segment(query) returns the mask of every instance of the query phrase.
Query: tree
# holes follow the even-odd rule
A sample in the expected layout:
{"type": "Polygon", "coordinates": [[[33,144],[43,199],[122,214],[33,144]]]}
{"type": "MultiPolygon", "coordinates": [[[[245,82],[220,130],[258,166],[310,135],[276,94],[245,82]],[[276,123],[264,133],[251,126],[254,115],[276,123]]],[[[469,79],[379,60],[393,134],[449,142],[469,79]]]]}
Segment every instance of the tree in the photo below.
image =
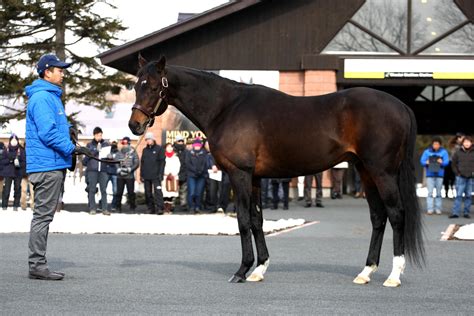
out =
{"type": "MultiPolygon", "coordinates": [[[[114,41],[118,40],[117,33],[125,29],[121,24],[120,20],[102,16],[97,13],[98,6],[105,6],[108,10],[117,8],[106,0],[2,0],[0,7],[0,97],[11,99],[24,100],[24,87],[36,78],[35,65],[42,54],[49,53],[54,53],[62,60],[67,58],[73,61],[71,68],[72,76],[66,76],[64,88],[68,90],[64,100],[72,99],[82,104],[103,108],[111,107],[111,103],[107,101],[105,97],[107,93],[130,83],[125,74],[120,72],[112,73],[100,64],[94,56],[82,56],[74,52],[76,45],[82,42],[101,49],[108,49],[114,46],[114,41]]],[[[0,124],[4,123],[10,119],[24,117],[26,111],[24,107],[7,106],[6,114],[0,117],[0,124]]]]}

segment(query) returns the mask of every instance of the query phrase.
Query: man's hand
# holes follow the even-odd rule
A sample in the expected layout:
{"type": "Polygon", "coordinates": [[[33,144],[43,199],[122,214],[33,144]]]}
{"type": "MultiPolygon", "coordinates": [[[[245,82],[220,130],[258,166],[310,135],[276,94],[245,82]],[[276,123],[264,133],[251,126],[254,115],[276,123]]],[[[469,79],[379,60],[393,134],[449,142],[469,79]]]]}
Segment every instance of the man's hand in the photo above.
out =
{"type": "Polygon", "coordinates": [[[76,146],[73,153],[75,155],[83,155],[81,154],[88,156],[94,156],[92,152],[89,148],[78,145],[76,145],[76,146]]]}

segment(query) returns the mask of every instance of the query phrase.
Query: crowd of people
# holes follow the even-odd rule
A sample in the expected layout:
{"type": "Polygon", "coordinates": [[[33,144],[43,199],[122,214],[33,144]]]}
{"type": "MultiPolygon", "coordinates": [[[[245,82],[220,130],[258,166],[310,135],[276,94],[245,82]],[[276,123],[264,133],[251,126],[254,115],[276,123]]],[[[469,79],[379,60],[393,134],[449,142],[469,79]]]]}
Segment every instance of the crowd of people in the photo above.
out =
{"type": "Polygon", "coordinates": [[[470,208],[472,200],[472,180],[474,176],[474,151],[472,147],[472,138],[459,132],[451,142],[452,146],[451,154],[442,145],[442,141],[440,137],[433,137],[431,144],[422,154],[420,160],[421,165],[425,168],[426,180],[428,191],[426,202],[426,214],[430,215],[434,214],[441,215],[443,211],[442,189],[444,183],[446,197],[451,185],[454,183],[456,194],[455,201],[449,216],[451,218],[460,218],[462,205],[464,202],[463,217],[470,218],[470,208]],[[450,179],[450,175],[453,175],[453,180],[450,179]]]}
{"type": "MultiPolygon", "coordinates": [[[[137,207],[135,187],[136,180],[143,183],[146,207],[149,214],[170,214],[174,211],[195,214],[203,212],[235,212],[235,206],[229,208],[232,192],[228,175],[218,168],[210,152],[209,145],[205,140],[197,138],[187,145],[182,135],[177,136],[175,142],[163,145],[158,145],[152,132],[148,132],[145,137],[146,145],[139,157],[129,137],[109,142],[103,139],[103,130],[97,126],[93,131],[93,139],[85,146],[97,160],[85,155],[81,163],[85,170],[86,189],[89,213],[93,215],[99,212],[107,216],[114,212],[122,212],[122,204],[125,188],[129,212],[135,212],[137,207]],[[112,200],[108,203],[107,190],[109,183],[112,187],[112,200]]],[[[426,211],[427,215],[442,214],[442,192],[444,187],[445,197],[450,192],[456,192],[454,204],[450,214],[451,218],[463,217],[470,218],[472,184],[471,180],[474,176],[474,152],[472,148],[472,139],[459,132],[452,142],[450,150],[443,148],[441,137],[434,137],[430,146],[421,154],[420,162],[425,169],[426,181],[428,193],[426,200],[426,211]]],[[[34,192],[26,172],[26,156],[24,146],[16,135],[12,133],[7,144],[0,142],[0,193],[3,211],[7,208],[10,193],[13,189],[13,211],[34,206],[34,192]]],[[[289,189],[291,178],[261,179],[262,207],[277,210],[280,203],[284,210],[289,209],[289,189]]],[[[304,200],[304,207],[324,207],[323,202],[322,173],[298,178],[298,192],[299,200],[304,200]],[[312,197],[312,186],[316,187],[316,195],[312,197]]],[[[330,175],[332,184],[331,199],[342,198],[341,186],[344,171],[348,166],[346,162],[331,168],[330,175]]],[[[354,169],[355,198],[364,196],[358,172],[354,169]]]]}

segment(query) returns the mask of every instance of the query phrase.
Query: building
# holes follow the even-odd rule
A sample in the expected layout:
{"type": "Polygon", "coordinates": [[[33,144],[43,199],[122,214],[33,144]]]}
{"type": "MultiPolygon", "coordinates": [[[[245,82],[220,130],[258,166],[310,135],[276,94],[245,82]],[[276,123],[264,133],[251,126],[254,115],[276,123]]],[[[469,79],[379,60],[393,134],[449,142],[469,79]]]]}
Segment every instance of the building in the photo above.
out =
{"type": "MultiPolygon", "coordinates": [[[[313,0],[275,1],[265,0],[242,0],[231,2],[192,17],[105,52],[99,55],[103,64],[134,75],[138,69],[137,59],[139,53],[149,60],[157,60],[161,55],[165,55],[169,63],[209,70],[279,70],[279,89],[290,94],[303,96],[318,95],[358,86],[366,86],[385,91],[399,98],[414,110],[418,123],[418,133],[423,134],[453,134],[459,131],[474,133],[472,118],[468,113],[473,105],[474,91],[474,2],[467,0],[437,1],[429,0],[313,0]]],[[[166,122],[157,120],[154,128],[160,132],[166,122]]]]}

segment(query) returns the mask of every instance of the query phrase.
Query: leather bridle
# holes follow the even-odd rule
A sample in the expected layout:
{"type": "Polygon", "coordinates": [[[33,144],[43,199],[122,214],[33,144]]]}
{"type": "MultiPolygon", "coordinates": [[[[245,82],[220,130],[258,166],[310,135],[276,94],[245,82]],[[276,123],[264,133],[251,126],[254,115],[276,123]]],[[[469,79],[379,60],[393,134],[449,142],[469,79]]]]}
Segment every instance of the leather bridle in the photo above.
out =
{"type": "Polygon", "coordinates": [[[161,79],[162,82],[161,89],[159,92],[159,99],[153,111],[151,112],[145,107],[141,105],[136,103],[132,106],[132,110],[134,109],[138,110],[147,116],[146,126],[149,127],[153,126],[154,122],[154,119],[159,108],[162,102],[165,101],[166,96],[165,93],[165,89],[168,88],[168,81],[167,79],[164,75],[161,79]]]}

